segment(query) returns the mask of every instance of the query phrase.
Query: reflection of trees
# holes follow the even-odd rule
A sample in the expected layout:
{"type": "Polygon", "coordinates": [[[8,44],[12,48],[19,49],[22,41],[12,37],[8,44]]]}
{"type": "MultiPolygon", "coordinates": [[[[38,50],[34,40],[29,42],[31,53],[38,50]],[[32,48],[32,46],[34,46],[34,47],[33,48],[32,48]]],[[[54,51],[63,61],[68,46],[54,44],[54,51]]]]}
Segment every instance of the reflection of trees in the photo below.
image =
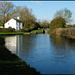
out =
{"type": "Polygon", "coordinates": [[[26,57],[30,54],[31,56],[33,49],[33,48],[35,45],[35,38],[34,40],[35,36],[33,35],[17,35],[17,54],[21,56],[21,55],[25,57],[26,57]]]}
{"type": "Polygon", "coordinates": [[[61,36],[56,36],[50,35],[51,41],[53,45],[57,48],[60,48],[58,47],[62,48],[63,47],[65,42],[62,40],[65,40],[60,37],[61,36]]]}
{"type": "Polygon", "coordinates": [[[75,42],[71,40],[69,40],[61,36],[58,36],[50,35],[51,41],[53,45],[57,48],[63,48],[67,46],[67,45],[70,46],[75,47],[75,42]]]}
{"type": "Polygon", "coordinates": [[[54,48],[53,51],[54,49],[53,53],[54,51],[54,57],[55,61],[61,61],[59,60],[64,61],[65,61],[72,56],[71,52],[75,51],[73,50],[75,49],[71,49],[74,47],[75,47],[75,46],[74,42],[69,40],[65,38],[60,36],[56,36],[50,35],[51,40],[50,40],[54,48]],[[64,60],[65,58],[66,60],[64,60]]]}
{"type": "Polygon", "coordinates": [[[32,52],[34,48],[32,47],[34,47],[36,42],[34,41],[36,41],[35,37],[37,36],[35,35],[18,35],[14,36],[9,36],[5,37],[6,44],[5,44],[8,49],[12,52],[15,53],[15,51],[17,55],[20,56],[26,56],[27,57],[30,53],[30,55],[34,52],[32,52]]]}

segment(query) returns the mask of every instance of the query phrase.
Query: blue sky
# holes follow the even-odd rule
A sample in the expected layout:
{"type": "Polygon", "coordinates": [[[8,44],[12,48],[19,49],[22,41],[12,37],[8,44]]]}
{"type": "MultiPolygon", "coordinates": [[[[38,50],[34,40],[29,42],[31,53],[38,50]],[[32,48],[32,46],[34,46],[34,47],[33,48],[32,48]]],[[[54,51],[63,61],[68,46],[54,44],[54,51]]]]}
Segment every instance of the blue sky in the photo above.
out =
{"type": "Polygon", "coordinates": [[[43,20],[47,19],[46,20],[50,21],[54,18],[54,14],[57,13],[55,12],[61,9],[67,8],[68,9],[72,12],[72,16],[73,22],[72,20],[71,24],[75,24],[75,1],[11,1],[15,4],[13,5],[20,6],[27,6],[30,10],[30,7],[33,11],[33,13],[37,18],[38,19],[43,20]]]}

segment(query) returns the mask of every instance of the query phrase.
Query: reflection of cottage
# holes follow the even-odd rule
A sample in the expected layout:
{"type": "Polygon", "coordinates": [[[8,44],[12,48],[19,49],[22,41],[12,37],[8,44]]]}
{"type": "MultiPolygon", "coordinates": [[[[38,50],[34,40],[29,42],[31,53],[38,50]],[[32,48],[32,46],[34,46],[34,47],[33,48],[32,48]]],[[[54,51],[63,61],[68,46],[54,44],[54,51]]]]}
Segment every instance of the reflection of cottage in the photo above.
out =
{"type": "Polygon", "coordinates": [[[21,34],[20,36],[18,35],[14,36],[10,36],[9,38],[9,36],[5,38],[6,43],[5,44],[6,47],[10,50],[11,50],[12,53],[17,53],[15,54],[19,55],[21,50],[23,50],[23,36],[21,34]]]}
{"type": "Polygon", "coordinates": [[[20,20],[18,16],[17,19],[13,19],[13,18],[9,20],[9,21],[4,24],[4,28],[10,28],[8,27],[15,28],[17,30],[19,30],[23,28],[23,24],[21,20],[20,20]]]}

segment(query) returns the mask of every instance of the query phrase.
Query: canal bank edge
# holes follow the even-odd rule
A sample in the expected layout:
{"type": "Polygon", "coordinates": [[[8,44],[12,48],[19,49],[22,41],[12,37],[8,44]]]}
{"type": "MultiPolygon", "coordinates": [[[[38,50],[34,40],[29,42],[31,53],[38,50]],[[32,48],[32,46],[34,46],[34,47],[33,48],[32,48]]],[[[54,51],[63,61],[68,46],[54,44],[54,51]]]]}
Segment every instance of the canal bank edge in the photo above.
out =
{"type": "Polygon", "coordinates": [[[53,33],[55,33],[55,35],[62,36],[66,38],[71,40],[75,40],[75,28],[59,28],[55,29],[53,33]]]}
{"type": "Polygon", "coordinates": [[[5,42],[4,38],[0,37],[0,43],[1,41],[0,46],[0,74],[14,74],[12,73],[16,74],[20,74],[33,75],[40,75],[40,72],[38,72],[33,68],[32,68],[19,58],[18,57],[18,56],[14,55],[16,54],[13,54],[4,46],[5,42]]]}
{"type": "Polygon", "coordinates": [[[30,32],[0,32],[0,35],[24,35],[37,34],[48,34],[47,30],[49,29],[39,29],[37,30],[33,30],[30,32]]]}

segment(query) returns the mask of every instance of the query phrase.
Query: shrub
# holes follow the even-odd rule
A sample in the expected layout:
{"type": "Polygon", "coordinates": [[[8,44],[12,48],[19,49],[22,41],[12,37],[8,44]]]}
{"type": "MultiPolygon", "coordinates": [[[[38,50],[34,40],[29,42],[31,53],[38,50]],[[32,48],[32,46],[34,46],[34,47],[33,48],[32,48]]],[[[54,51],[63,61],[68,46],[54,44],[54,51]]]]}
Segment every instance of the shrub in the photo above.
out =
{"type": "Polygon", "coordinates": [[[25,32],[25,30],[24,29],[20,29],[20,32],[25,32]]]}
{"type": "Polygon", "coordinates": [[[40,26],[38,22],[36,22],[35,25],[35,30],[39,28],[40,28],[40,26]]]}
{"type": "Polygon", "coordinates": [[[23,29],[26,31],[24,32],[29,32],[31,30],[28,28],[23,29]]]}
{"type": "Polygon", "coordinates": [[[75,28],[75,25],[71,26],[74,28],[75,28]]]}
{"type": "Polygon", "coordinates": [[[0,32],[15,32],[15,29],[13,28],[0,28],[0,32]]]}
{"type": "Polygon", "coordinates": [[[64,18],[60,17],[57,17],[53,19],[50,24],[50,31],[52,31],[57,28],[61,28],[65,27],[66,22],[64,18]]]}
{"type": "Polygon", "coordinates": [[[36,21],[35,23],[30,25],[29,29],[32,30],[36,30],[40,27],[38,23],[36,21]]]}
{"type": "Polygon", "coordinates": [[[34,24],[31,24],[29,29],[32,30],[36,27],[35,26],[34,24]]]}
{"type": "Polygon", "coordinates": [[[47,33],[50,34],[50,29],[47,29],[47,33]]]}
{"type": "Polygon", "coordinates": [[[72,28],[72,25],[65,25],[66,28],[72,28]]]}
{"type": "Polygon", "coordinates": [[[20,29],[20,32],[28,32],[32,31],[28,28],[24,28],[26,29],[20,29]]]}

